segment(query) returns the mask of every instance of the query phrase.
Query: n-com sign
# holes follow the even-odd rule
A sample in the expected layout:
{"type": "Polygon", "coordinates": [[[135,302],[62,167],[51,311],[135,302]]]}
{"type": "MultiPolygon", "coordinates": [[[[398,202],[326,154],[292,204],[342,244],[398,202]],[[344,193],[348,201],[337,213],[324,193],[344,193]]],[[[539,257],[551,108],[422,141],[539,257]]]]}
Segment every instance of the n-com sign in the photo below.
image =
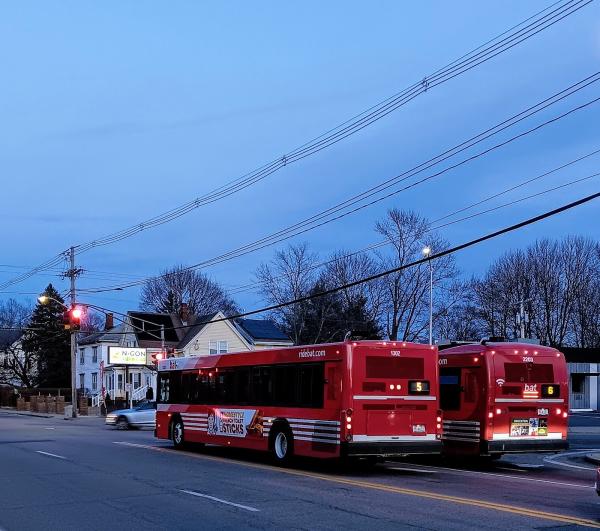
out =
{"type": "Polygon", "coordinates": [[[144,348],[118,347],[108,347],[108,364],[119,365],[147,365],[147,350],[144,348]]]}

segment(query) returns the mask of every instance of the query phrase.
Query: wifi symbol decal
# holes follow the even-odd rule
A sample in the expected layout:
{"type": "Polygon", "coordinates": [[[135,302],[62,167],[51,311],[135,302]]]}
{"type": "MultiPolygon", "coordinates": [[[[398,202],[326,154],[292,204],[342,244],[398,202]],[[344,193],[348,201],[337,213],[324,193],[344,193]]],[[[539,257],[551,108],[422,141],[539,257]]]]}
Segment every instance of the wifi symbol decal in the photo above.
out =
{"type": "Polygon", "coordinates": [[[498,378],[497,380],[496,378],[496,382],[498,386],[503,386],[505,382],[505,380],[501,378],[498,378]]]}

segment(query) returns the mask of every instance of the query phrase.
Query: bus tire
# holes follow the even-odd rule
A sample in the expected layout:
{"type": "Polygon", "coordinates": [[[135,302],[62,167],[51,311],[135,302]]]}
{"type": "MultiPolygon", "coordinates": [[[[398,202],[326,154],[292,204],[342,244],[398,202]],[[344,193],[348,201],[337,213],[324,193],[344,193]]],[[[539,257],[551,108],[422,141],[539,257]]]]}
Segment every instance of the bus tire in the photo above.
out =
{"type": "Polygon", "coordinates": [[[273,461],[278,465],[288,465],[293,456],[294,444],[292,432],[287,425],[280,424],[275,426],[274,426],[270,433],[270,448],[273,461]]]}
{"type": "Polygon", "coordinates": [[[182,419],[178,417],[172,421],[171,430],[171,436],[173,443],[175,449],[179,449],[183,448],[185,444],[184,439],[184,427],[182,419]]]}

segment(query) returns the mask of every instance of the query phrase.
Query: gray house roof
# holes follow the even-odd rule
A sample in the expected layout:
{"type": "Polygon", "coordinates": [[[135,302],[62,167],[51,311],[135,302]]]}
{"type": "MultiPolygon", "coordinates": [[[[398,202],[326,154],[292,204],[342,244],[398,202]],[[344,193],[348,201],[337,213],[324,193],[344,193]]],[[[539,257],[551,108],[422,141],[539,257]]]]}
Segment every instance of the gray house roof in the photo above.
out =
{"type": "Polygon", "coordinates": [[[104,342],[109,342],[114,343],[119,342],[121,337],[124,330],[124,325],[121,324],[108,330],[97,332],[78,339],[78,345],[87,345],[104,342]]]}
{"type": "MultiPolygon", "coordinates": [[[[254,344],[257,342],[277,342],[292,345],[292,341],[286,334],[282,332],[272,320],[250,319],[236,319],[230,322],[242,337],[250,344],[254,344]]],[[[194,322],[199,324],[192,324],[178,345],[178,349],[183,349],[195,338],[200,331],[204,329],[219,312],[195,317],[194,322]]]]}
{"type": "Polygon", "coordinates": [[[267,319],[263,320],[257,319],[241,319],[236,319],[235,323],[238,329],[239,329],[253,340],[253,342],[259,341],[284,342],[288,342],[292,343],[291,339],[281,330],[277,326],[274,321],[267,319]]]}

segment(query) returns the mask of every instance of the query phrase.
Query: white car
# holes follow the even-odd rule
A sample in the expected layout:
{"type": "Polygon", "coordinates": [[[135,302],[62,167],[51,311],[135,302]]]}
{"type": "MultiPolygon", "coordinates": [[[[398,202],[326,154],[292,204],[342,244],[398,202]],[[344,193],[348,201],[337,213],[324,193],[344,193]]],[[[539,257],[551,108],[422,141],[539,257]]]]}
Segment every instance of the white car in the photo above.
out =
{"type": "Polygon", "coordinates": [[[116,410],[108,414],[105,421],[107,425],[115,426],[120,429],[140,428],[144,427],[155,428],[156,406],[156,402],[145,402],[133,408],[129,409],[116,410]]]}

